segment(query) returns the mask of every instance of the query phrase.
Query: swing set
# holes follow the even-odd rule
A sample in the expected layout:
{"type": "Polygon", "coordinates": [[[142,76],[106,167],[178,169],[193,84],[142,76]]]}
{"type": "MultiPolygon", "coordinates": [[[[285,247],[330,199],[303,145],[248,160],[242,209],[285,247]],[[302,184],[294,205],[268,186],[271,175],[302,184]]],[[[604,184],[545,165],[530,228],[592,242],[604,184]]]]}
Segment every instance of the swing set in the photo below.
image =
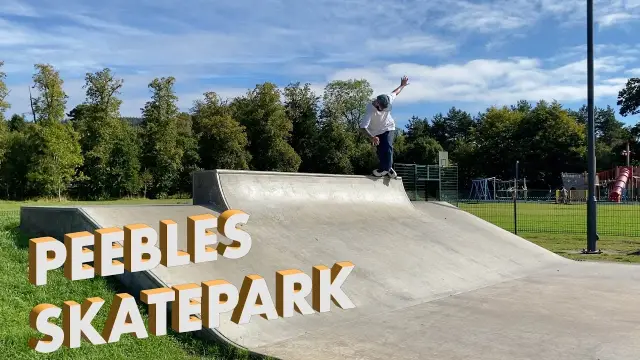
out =
{"type": "Polygon", "coordinates": [[[508,180],[501,180],[494,177],[489,178],[473,179],[469,198],[473,200],[499,200],[514,199],[514,193],[517,193],[519,199],[527,200],[527,191],[526,178],[518,180],[516,185],[516,179],[508,180]]]}

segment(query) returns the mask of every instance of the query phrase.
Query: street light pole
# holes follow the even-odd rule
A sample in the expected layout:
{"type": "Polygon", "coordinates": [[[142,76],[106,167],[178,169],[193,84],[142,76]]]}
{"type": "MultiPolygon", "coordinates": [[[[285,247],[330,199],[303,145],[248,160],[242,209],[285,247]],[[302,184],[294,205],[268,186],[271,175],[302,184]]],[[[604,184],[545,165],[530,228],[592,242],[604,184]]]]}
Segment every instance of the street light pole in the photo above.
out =
{"type": "Polygon", "coordinates": [[[623,153],[626,157],[626,166],[629,170],[630,174],[630,187],[628,184],[628,190],[630,193],[630,199],[634,199],[634,190],[636,185],[635,176],[633,169],[630,164],[630,153],[631,155],[630,146],[630,142],[631,141],[627,140],[626,145],[626,150],[623,151],[623,153]]]}
{"type": "Polygon", "coordinates": [[[587,0],[587,71],[588,93],[587,105],[588,107],[588,124],[587,135],[588,149],[587,153],[588,163],[588,189],[587,212],[587,249],[584,250],[585,253],[601,253],[596,249],[597,237],[597,226],[596,221],[597,217],[596,200],[596,167],[595,144],[594,104],[594,59],[593,20],[593,0],[587,0]]]}
{"type": "Polygon", "coordinates": [[[630,147],[629,140],[628,142],[627,140],[625,153],[626,157],[626,166],[629,167],[630,167],[630,147]]]}

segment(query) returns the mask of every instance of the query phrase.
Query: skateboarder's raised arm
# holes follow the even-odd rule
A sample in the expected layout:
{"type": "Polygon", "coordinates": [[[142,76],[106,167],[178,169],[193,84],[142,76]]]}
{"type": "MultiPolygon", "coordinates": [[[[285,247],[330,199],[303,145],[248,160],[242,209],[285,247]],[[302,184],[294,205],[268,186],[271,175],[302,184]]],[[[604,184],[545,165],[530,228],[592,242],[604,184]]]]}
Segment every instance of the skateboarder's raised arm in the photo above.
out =
{"type": "Polygon", "coordinates": [[[401,85],[396,88],[392,93],[393,94],[396,96],[399,95],[403,88],[408,85],[408,78],[409,77],[405,76],[401,79],[401,85]]]}

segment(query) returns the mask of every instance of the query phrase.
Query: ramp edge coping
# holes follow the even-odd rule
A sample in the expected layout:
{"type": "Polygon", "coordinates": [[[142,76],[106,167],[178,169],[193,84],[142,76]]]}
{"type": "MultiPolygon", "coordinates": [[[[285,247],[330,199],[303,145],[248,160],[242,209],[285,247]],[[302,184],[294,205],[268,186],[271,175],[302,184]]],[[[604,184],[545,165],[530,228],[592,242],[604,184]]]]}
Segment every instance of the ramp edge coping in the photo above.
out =
{"type": "Polygon", "coordinates": [[[291,176],[300,177],[317,177],[340,178],[355,178],[364,179],[364,178],[381,179],[399,180],[403,179],[399,176],[395,179],[391,179],[385,176],[379,178],[375,176],[371,175],[363,175],[341,174],[308,173],[288,172],[262,171],[242,170],[220,169],[214,170],[202,170],[194,172],[194,174],[203,173],[211,173],[211,172],[219,174],[234,174],[257,175],[291,176]]]}

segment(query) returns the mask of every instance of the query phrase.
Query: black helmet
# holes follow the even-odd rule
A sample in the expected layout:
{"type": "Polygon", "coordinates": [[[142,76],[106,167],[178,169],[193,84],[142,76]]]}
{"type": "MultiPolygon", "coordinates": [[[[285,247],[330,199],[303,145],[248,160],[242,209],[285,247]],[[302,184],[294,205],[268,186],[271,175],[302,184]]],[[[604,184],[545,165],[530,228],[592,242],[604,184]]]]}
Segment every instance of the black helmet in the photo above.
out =
{"type": "Polygon", "coordinates": [[[391,110],[389,109],[390,105],[390,99],[388,95],[383,94],[376,96],[376,100],[377,102],[383,110],[391,110]]]}

